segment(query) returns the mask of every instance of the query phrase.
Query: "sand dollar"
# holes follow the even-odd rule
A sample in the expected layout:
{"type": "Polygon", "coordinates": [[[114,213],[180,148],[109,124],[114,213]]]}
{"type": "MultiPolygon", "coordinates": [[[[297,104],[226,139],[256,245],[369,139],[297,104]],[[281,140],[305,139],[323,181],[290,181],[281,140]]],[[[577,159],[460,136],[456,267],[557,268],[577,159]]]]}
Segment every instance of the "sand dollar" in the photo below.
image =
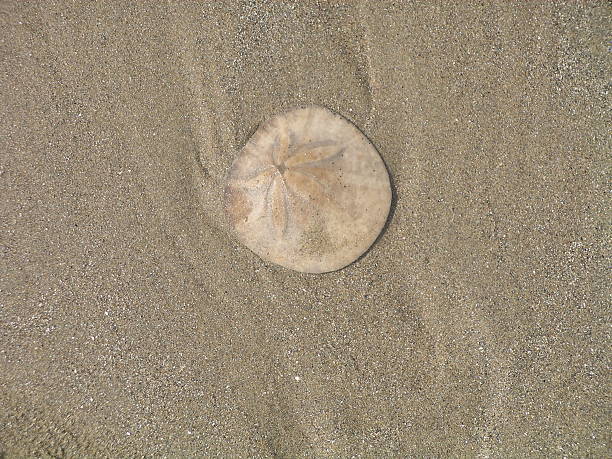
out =
{"type": "Polygon", "coordinates": [[[277,115],[260,126],[250,139],[232,164],[225,191],[225,208],[232,226],[241,242],[262,258],[293,270],[311,273],[320,273],[338,270],[353,262],[371,246],[382,229],[388,216],[392,196],[389,178],[385,165],[373,145],[351,122],[323,107],[312,106],[296,109],[277,115]]]}

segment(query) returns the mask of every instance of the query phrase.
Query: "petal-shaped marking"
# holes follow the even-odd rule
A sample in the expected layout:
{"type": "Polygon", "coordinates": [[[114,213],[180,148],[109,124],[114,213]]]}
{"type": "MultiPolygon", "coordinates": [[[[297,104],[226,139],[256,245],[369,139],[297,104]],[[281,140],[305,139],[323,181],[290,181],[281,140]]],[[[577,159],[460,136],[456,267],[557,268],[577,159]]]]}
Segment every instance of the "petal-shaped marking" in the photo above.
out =
{"type": "Polygon", "coordinates": [[[276,140],[276,146],[273,157],[273,163],[276,165],[280,165],[284,163],[288,155],[289,143],[289,137],[286,130],[282,130],[279,134],[276,140]]]}
{"type": "Polygon", "coordinates": [[[290,156],[292,156],[303,153],[316,148],[328,146],[332,148],[338,143],[332,140],[325,140],[323,141],[313,141],[295,145],[290,149],[290,156]]]}
{"type": "Polygon", "coordinates": [[[331,190],[332,186],[341,184],[339,170],[323,167],[311,166],[312,163],[306,163],[294,168],[294,172],[305,174],[315,179],[331,194],[334,194],[331,190]]]}
{"type": "MultiPolygon", "coordinates": [[[[270,210],[270,201],[271,191],[274,184],[274,178],[275,177],[271,176],[271,180],[267,184],[267,186],[264,193],[263,192],[264,199],[255,199],[256,204],[252,209],[249,218],[250,220],[255,221],[262,219],[269,215],[270,210]]],[[[261,196],[260,193],[255,193],[251,192],[250,195],[261,196]]],[[[246,190],[250,190],[247,187],[246,190]]]]}
{"type": "Polygon", "coordinates": [[[321,164],[330,162],[341,158],[344,153],[344,148],[340,149],[332,144],[333,145],[325,145],[309,148],[305,145],[304,147],[300,147],[301,152],[290,157],[285,163],[287,167],[297,167],[305,164],[312,165],[314,163],[321,164]]]}
{"type": "Polygon", "coordinates": [[[274,178],[271,188],[268,193],[269,209],[271,215],[272,225],[274,229],[276,237],[282,237],[286,231],[288,218],[287,211],[287,198],[282,177],[278,173],[274,178]]]}
{"type": "Polygon", "coordinates": [[[245,170],[260,170],[272,164],[271,157],[271,152],[266,150],[260,143],[260,141],[253,141],[252,139],[244,146],[240,160],[241,168],[245,170]]]}
{"type": "Polygon", "coordinates": [[[264,185],[268,185],[276,169],[271,165],[270,165],[256,171],[253,175],[242,177],[239,176],[234,178],[232,182],[235,186],[246,188],[255,188],[264,185]]]}

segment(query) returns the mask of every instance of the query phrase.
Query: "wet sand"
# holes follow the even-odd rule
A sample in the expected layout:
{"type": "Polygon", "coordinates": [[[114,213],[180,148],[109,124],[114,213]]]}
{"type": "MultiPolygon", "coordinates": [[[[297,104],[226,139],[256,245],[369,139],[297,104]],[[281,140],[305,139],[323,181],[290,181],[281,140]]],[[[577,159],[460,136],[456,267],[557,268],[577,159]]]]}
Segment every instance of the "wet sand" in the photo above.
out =
{"type": "Polygon", "coordinates": [[[247,2],[5,2],[0,3],[0,239],[0,457],[409,457],[604,457],[609,450],[609,315],[605,263],[609,241],[607,205],[610,52],[608,46],[611,9],[605,2],[247,2]],[[374,142],[392,175],[395,199],[387,229],[364,258],[340,271],[323,275],[300,274],[262,261],[235,240],[222,213],[222,190],[230,163],[258,124],[275,113],[302,104],[322,104],[352,120],[374,142]]]}

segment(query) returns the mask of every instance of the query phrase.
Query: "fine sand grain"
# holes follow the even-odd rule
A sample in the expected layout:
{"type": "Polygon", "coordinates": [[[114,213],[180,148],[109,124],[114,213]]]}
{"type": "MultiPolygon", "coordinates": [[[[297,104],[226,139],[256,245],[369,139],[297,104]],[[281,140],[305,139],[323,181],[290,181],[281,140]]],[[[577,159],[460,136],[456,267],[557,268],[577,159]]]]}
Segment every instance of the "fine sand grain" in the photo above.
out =
{"type": "Polygon", "coordinates": [[[604,260],[609,243],[605,197],[609,168],[610,7],[605,1],[462,2],[356,1],[96,2],[4,0],[0,10],[0,457],[407,457],[602,457],[609,454],[609,297],[604,260]],[[341,271],[316,276],[294,272],[263,261],[232,237],[223,209],[223,185],[233,159],[261,122],[288,108],[311,104],[326,106],[360,126],[384,158],[393,181],[391,216],[380,238],[364,257],[341,271]]]}

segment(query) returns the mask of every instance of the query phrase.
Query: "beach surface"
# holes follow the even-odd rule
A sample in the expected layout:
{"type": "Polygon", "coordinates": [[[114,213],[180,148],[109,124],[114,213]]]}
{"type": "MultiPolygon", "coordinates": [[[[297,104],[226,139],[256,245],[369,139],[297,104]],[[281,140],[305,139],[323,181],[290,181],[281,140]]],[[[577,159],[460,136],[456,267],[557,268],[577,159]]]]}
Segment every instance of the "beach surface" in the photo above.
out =
{"type": "Polygon", "coordinates": [[[604,457],[610,453],[609,302],[609,201],[604,201],[610,176],[610,5],[605,2],[411,2],[407,1],[43,2],[1,1],[0,12],[0,457],[604,457]],[[232,161],[258,125],[276,113],[308,103],[326,106],[354,122],[377,148],[392,177],[394,197],[388,225],[370,251],[345,269],[324,275],[301,274],[263,261],[236,240],[223,213],[223,188],[232,161]]]}

